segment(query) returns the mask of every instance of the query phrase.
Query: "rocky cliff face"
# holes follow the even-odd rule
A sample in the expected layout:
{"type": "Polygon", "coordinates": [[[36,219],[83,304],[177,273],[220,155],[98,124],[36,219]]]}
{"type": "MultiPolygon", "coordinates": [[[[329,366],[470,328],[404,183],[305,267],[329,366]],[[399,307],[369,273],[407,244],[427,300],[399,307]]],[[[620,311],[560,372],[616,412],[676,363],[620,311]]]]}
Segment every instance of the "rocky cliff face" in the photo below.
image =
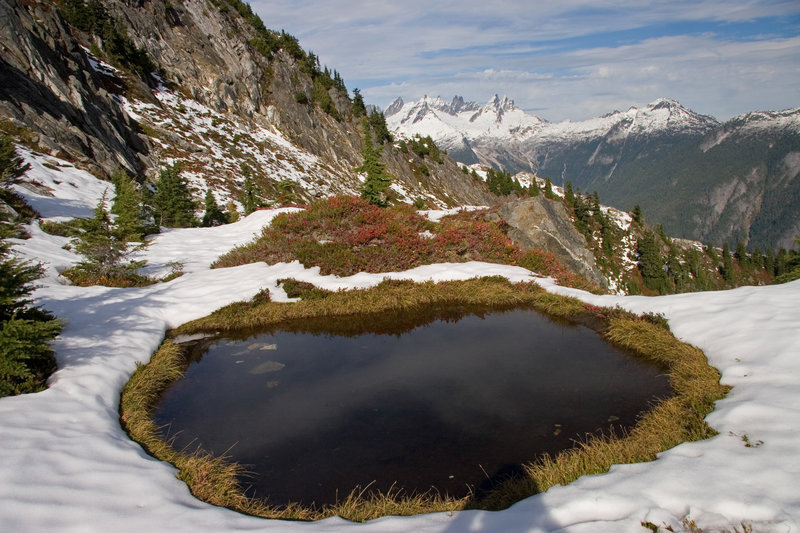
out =
{"type": "Polygon", "coordinates": [[[503,203],[494,213],[489,215],[490,219],[503,220],[508,226],[507,235],[524,250],[536,248],[547,250],[555,254],[557,259],[572,271],[577,273],[601,287],[608,288],[608,281],[597,268],[595,257],[588,248],[586,239],[575,227],[563,202],[548,200],[542,195],[503,203]]]}
{"type": "Polygon", "coordinates": [[[110,1],[105,3],[111,15],[125,25],[133,42],[145,51],[163,70],[167,79],[179,87],[195,100],[220,112],[229,112],[246,118],[265,111],[262,88],[265,84],[269,61],[246,43],[256,36],[251,26],[232,9],[221,10],[206,0],[185,0],[180,2],[138,1],[110,1]]]}
{"type": "Polygon", "coordinates": [[[41,146],[53,152],[76,160],[97,172],[103,173],[119,166],[138,174],[153,162],[148,158],[149,143],[138,127],[119,106],[106,82],[92,67],[78,41],[50,2],[19,2],[11,0],[1,0],[0,8],[0,116],[34,132],[41,146]]]}
{"type": "MultiPolygon", "coordinates": [[[[314,99],[316,88],[304,53],[291,38],[279,41],[281,35],[270,31],[283,46],[259,44],[267,28],[258,29],[246,3],[229,0],[196,0],[166,1],[110,0],[101,3],[108,16],[159,71],[158,77],[139,76],[107,57],[107,43],[91,32],[68,24],[53,1],[0,0],[0,115],[33,133],[42,149],[67,156],[105,177],[121,166],[142,179],[155,177],[161,165],[181,162],[198,199],[211,187],[221,202],[237,198],[246,166],[269,200],[307,201],[319,195],[359,192],[362,179],[354,169],[361,165],[364,128],[359,117],[354,116],[350,99],[341,89],[326,88],[331,107],[325,111],[314,99]]],[[[424,199],[431,207],[486,203],[492,198],[485,187],[463,174],[452,160],[428,166],[427,174],[397,150],[387,145],[382,158],[394,179],[394,196],[405,201],[424,199]]]]}

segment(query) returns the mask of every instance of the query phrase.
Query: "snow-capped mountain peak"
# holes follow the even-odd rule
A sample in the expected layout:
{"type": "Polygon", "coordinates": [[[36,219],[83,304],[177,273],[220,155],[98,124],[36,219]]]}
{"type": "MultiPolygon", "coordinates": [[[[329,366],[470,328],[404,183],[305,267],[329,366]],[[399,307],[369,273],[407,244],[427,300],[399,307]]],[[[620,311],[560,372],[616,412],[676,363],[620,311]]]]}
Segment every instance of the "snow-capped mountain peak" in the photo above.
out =
{"type": "Polygon", "coordinates": [[[512,100],[505,95],[500,99],[496,93],[491,100],[488,102],[484,108],[490,108],[504,112],[512,110],[517,109],[513,100],[512,100]]]}
{"type": "Polygon", "coordinates": [[[397,133],[409,137],[418,134],[423,136],[430,135],[441,145],[448,149],[461,147],[471,139],[493,137],[511,140],[522,138],[541,128],[545,121],[518,108],[511,99],[505,96],[494,95],[484,106],[474,102],[467,102],[460,96],[455,96],[449,104],[440,97],[430,97],[426,95],[417,102],[405,103],[400,99],[394,100],[385,113],[389,127],[397,133]]]}
{"type": "Polygon", "coordinates": [[[462,96],[455,96],[452,101],[450,105],[450,114],[456,115],[461,112],[476,111],[480,109],[480,105],[475,102],[465,102],[462,96]]]}
{"type": "Polygon", "coordinates": [[[550,123],[517,107],[511,98],[495,94],[487,103],[482,106],[474,102],[465,102],[462,97],[456,96],[449,104],[440,97],[433,98],[426,96],[417,102],[404,103],[402,99],[395,100],[386,112],[387,122],[390,128],[400,135],[431,135],[435,141],[447,150],[459,150],[479,139],[502,143],[526,141],[531,138],[577,140],[608,136],[619,138],[635,135],[646,135],[668,133],[705,134],[720,125],[713,117],[696,113],[672,99],[660,98],[643,107],[631,107],[626,111],[616,111],[599,117],[573,122],[569,120],[557,123],[550,123]]]}
{"type": "Polygon", "coordinates": [[[515,106],[514,101],[505,96],[501,99],[496,93],[479,111],[470,118],[471,123],[477,120],[482,116],[491,116],[496,123],[502,123],[504,115],[507,113],[515,111],[521,111],[515,106]]]}
{"type": "Polygon", "coordinates": [[[770,130],[788,130],[800,132],[800,108],[794,108],[778,111],[756,111],[747,113],[734,118],[729,121],[725,126],[730,128],[737,127],[751,131],[770,130]]]}
{"type": "Polygon", "coordinates": [[[397,113],[401,110],[405,103],[401,97],[397,97],[386,109],[384,115],[388,117],[397,113]]]}
{"type": "Polygon", "coordinates": [[[705,132],[718,126],[719,122],[711,116],[699,114],[683,106],[676,100],[665,98],[659,98],[642,109],[636,110],[636,116],[641,125],[652,130],[693,130],[699,132],[705,132]]]}

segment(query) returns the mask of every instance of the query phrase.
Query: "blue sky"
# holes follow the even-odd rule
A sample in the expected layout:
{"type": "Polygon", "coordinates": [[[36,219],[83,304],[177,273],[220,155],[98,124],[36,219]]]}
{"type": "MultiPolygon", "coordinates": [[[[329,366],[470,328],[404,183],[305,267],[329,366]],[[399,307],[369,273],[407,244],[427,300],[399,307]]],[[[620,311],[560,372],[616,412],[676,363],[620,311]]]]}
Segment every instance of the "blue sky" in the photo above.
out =
{"type": "Polygon", "coordinates": [[[518,106],[549,120],[581,120],[669,96],[695,111],[724,120],[745,112],[800,107],[800,0],[643,1],[639,0],[479,1],[368,1],[252,0],[251,5],[270,29],[283,29],[299,38],[302,47],[317,53],[322,63],[341,73],[349,89],[359,87],[367,102],[384,108],[399,95],[408,102],[427,95],[487,102],[495,93],[513,98],[518,106]]]}

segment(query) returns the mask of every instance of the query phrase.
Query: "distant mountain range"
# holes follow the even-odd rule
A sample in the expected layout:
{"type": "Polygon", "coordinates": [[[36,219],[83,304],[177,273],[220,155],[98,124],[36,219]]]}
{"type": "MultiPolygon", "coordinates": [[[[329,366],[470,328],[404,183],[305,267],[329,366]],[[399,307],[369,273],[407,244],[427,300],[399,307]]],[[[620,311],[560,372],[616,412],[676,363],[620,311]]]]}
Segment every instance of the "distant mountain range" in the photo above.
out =
{"type": "Polygon", "coordinates": [[[792,247],[800,228],[800,109],[749,113],[721,123],[712,117],[694,112],[671,99],[659,99],[644,107],[618,111],[584,121],[552,123],[519,109],[510,98],[495,96],[483,106],[456,96],[451,102],[429,97],[408,104],[399,98],[385,110],[388,126],[402,136],[429,135],[454,159],[465,164],[480,163],[513,171],[531,171],[562,186],[567,180],[584,192],[598,191],[604,203],[628,210],[638,203],[651,223],[662,223],[668,233],[715,244],[745,242],[752,248],[792,247]]]}

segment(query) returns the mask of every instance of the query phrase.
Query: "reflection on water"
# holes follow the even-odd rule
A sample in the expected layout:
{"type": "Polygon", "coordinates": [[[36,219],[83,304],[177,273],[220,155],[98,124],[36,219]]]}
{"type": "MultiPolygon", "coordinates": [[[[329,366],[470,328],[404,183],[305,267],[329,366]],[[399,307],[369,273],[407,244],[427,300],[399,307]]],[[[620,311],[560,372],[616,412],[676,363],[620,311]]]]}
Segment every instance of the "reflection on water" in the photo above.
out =
{"type": "Polygon", "coordinates": [[[236,338],[203,339],[196,345],[186,376],[166,391],[154,417],[178,448],[198,446],[246,465],[255,476],[246,480],[256,496],[268,497],[272,503],[331,503],[357,486],[386,490],[393,485],[411,491],[425,491],[432,487],[457,497],[485,487],[545,452],[556,453],[590,432],[634,425],[637,415],[656,399],[670,394],[667,380],[656,368],[617,351],[588,328],[556,322],[532,310],[520,309],[480,313],[441,308],[428,310],[427,316],[380,315],[296,322],[262,333],[248,332],[236,338]]]}

